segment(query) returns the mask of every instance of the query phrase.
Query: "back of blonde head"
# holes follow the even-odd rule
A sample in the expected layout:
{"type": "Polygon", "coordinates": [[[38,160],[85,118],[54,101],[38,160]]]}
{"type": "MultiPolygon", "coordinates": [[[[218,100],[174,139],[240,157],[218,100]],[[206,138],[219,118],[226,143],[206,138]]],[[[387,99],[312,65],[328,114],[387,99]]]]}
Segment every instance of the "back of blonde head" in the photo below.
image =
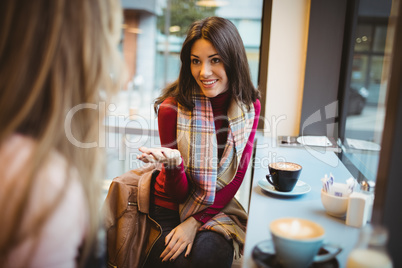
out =
{"type": "MultiPolygon", "coordinates": [[[[13,246],[18,244],[23,237],[18,237],[18,227],[24,214],[24,203],[28,200],[31,186],[35,183],[33,179],[51,150],[55,150],[64,156],[70,166],[78,170],[91,213],[91,226],[87,241],[87,250],[94,237],[99,218],[96,214],[99,209],[99,189],[97,181],[102,179],[102,172],[99,168],[102,154],[98,148],[81,148],[72,144],[65,133],[71,130],[75,139],[83,143],[96,142],[99,136],[99,109],[83,109],[76,113],[71,123],[65,126],[65,120],[70,110],[81,104],[95,104],[97,108],[103,100],[101,96],[107,96],[118,89],[119,59],[117,45],[119,40],[121,21],[121,10],[117,0],[1,0],[0,6],[0,145],[11,135],[18,133],[31,137],[37,142],[30,165],[26,167],[30,174],[26,184],[21,189],[23,198],[12,204],[15,208],[13,216],[5,221],[3,216],[0,220],[0,266],[13,246]]],[[[40,225],[52,211],[51,206],[38,221],[32,224],[32,233],[40,232],[40,225]]],[[[0,196],[0,211],[4,211],[9,196],[0,196]]]]}

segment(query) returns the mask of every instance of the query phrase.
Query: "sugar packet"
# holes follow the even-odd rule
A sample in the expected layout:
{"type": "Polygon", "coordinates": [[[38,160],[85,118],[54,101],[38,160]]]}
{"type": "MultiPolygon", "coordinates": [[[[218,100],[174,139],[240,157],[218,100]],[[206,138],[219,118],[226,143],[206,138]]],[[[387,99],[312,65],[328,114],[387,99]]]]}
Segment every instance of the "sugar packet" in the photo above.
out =
{"type": "Polygon", "coordinates": [[[346,180],[346,183],[341,183],[335,182],[335,179],[331,172],[329,178],[327,174],[325,174],[324,178],[321,179],[323,186],[323,191],[328,193],[329,194],[340,197],[347,197],[353,192],[357,189],[358,184],[356,180],[352,177],[346,180]]]}

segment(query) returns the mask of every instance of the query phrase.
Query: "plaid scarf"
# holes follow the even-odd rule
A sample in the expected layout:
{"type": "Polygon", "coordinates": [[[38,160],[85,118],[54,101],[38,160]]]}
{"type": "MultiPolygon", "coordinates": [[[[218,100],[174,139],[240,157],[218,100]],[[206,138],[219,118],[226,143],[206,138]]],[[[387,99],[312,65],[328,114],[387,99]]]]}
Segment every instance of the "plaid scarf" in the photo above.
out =
{"type": "MultiPolygon", "coordinates": [[[[251,132],[255,114],[253,105],[249,112],[244,105],[240,105],[232,98],[227,113],[229,125],[228,130],[228,139],[222,156],[220,160],[218,158],[218,146],[216,136],[214,118],[211,104],[209,99],[199,92],[193,93],[193,99],[195,106],[192,111],[187,110],[179,104],[178,109],[177,136],[178,148],[181,153],[187,176],[192,185],[192,189],[187,200],[180,207],[180,215],[182,221],[194,214],[203,210],[213,204],[216,192],[232,181],[235,176],[242,154],[251,132]]],[[[201,227],[201,230],[212,230],[221,233],[228,239],[232,239],[237,249],[244,244],[245,232],[245,227],[247,220],[247,215],[243,208],[234,198],[222,211],[201,227]]]]}

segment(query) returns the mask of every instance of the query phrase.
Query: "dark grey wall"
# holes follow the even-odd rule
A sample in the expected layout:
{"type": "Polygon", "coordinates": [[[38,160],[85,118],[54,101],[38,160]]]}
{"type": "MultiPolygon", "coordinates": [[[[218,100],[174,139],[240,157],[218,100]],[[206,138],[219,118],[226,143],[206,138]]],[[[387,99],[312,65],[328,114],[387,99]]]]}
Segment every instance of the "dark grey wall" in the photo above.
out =
{"type": "Polygon", "coordinates": [[[342,53],[344,26],[346,10],[346,0],[312,0],[311,4],[306,65],[304,89],[304,95],[302,107],[300,130],[300,135],[324,135],[338,138],[336,123],[338,91],[340,68],[342,53]]]}

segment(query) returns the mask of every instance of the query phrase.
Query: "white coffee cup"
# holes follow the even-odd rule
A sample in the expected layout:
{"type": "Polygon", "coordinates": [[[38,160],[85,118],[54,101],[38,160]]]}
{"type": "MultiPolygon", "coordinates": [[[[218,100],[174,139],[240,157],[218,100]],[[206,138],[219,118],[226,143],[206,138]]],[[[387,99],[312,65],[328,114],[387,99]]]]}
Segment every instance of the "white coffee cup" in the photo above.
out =
{"type": "Polygon", "coordinates": [[[325,234],[325,230],[321,225],[309,220],[297,218],[281,218],[270,222],[270,230],[277,258],[280,264],[284,267],[307,267],[314,262],[322,262],[327,261],[335,257],[341,251],[341,247],[331,245],[329,246],[336,249],[336,251],[321,255],[317,255],[320,249],[323,245],[325,234]]]}

